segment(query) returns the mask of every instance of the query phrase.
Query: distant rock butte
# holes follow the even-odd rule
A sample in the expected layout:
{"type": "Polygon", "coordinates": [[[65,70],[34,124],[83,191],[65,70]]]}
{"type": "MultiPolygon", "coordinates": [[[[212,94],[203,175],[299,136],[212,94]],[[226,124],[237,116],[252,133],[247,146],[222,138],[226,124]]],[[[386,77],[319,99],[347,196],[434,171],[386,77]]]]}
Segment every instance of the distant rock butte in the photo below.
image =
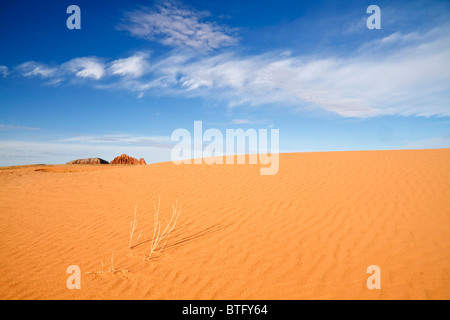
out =
{"type": "Polygon", "coordinates": [[[123,155],[116,157],[112,162],[111,160],[110,164],[127,164],[144,165],[146,164],[144,159],[142,158],[139,160],[136,159],[125,154],[121,154],[123,155]]]}
{"type": "Polygon", "coordinates": [[[141,157],[139,161],[141,165],[146,165],[146,163],[144,159],[142,158],[141,157]]]}
{"type": "Polygon", "coordinates": [[[84,159],[79,159],[68,162],[66,163],[69,164],[109,164],[109,162],[100,158],[88,158],[84,159]]]}

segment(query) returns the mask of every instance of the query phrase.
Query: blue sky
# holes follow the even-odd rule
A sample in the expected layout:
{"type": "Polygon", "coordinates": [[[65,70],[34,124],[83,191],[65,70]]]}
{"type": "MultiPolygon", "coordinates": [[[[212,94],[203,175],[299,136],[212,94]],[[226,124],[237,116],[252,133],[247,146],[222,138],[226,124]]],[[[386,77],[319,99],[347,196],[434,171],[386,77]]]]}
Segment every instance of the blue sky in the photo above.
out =
{"type": "Polygon", "coordinates": [[[100,157],[109,161],[123,153],[152,162],[169,161],[172,145],[170,135],[177,127],[193,131],[194,120],[202,120],[204,129],[217,128],[224,132],[228,128],[280,129],[280,152],[430,148],[450,148],[450,3],[446,1],[311,1],[234,1],[88,1],[82,0],[62,1],[8,1],[0,2],[0,165],[15,165],[39,163],[63,163],[77,158],[100,157]],[[68,30],[66,8],[73,3],[81,8],[81,30],[68,30]],[[366,8],[372,4],[381,7],[381,30],[368,30],[366,8]]]}

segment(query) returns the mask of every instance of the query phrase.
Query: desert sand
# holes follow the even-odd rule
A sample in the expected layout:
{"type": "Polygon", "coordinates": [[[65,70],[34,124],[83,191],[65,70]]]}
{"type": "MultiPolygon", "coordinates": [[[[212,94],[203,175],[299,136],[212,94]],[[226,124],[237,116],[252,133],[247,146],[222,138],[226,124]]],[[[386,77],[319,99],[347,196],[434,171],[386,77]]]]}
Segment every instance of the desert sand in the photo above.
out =
{"type": "Polygon", "coordinates": [[[450,149],[420,150],[297,153],[281,154],[278,175],[260,176],[259,165],[175,165],[170,162],[143,166],[121,165],[71,165],[4,167],[0,169],[0,299],[450,299],[450,149]],[[154,205],[161,200],[160,217],[163,229],[172,215],[172,206],[177,201],[181,209],[181,214],[162,251],[148,260],[154,228],[154,205]],[[66,285],[68,265],[78,265],[81,270],[81,290],[69,290],[66,285]],[[381,270],[381,289],[368,290],[366,268],[377,264],[381,270]],[[140,244],[129,250],[130,225],[136,207],[137,226],[133,243],[142,230],[140,244]],[[115,271],[111,273],[111,256],[115,271]]]}

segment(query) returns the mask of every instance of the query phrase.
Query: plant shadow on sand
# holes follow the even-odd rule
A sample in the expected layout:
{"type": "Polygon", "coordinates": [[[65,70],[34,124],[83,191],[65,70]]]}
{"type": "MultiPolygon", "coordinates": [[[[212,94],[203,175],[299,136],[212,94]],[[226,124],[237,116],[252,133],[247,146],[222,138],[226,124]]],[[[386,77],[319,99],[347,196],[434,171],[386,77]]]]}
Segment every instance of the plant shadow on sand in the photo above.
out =
{"type": "Polygon", "coordinates": [[[222,223],[220,224],[216,224],[202,230],[189,234],[182,236],[179,235],[178,239],[174,239],[173,243],[168,243],[165,248],[169,252],[170,248],[174,249],[180,246],[182,246],[194,241],[198,240],[211,234],[215,233],[232,225],[232,223],[222,223]]]}
{"type": "MultiPolygon", "coordinates": [[[[186,229],[189,225],[184,225],[178,228],[174,229],[174,233],[171,239],[169,239],[167,243],[164,247],[164,252],[170,251],[199,240],[209,235],[211,235],[232,225],[232,223],[219,223],[210,226],[206,228],[194,232],[190,232],[186,229]]],[[[131,247],[132,249],[152,242],[152,239],[148,239],[137,244],[131,247]]],[[[149,260],[153,260],[161,256],[163,252],[160,254],[151,257],[149,260]]]]}

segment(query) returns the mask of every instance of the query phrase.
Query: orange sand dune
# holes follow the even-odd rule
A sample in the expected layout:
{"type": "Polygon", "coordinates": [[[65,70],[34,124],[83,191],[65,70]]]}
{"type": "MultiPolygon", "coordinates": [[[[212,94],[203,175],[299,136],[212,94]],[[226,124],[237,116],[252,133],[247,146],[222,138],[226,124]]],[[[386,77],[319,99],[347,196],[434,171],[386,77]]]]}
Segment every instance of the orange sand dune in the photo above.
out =
{"type": "Polygon", "coordinates": [[[257,165],[175,165],[171,162],[140,166],[77,166],[72,165],[7,168],[0,170],[0,299],[450,299],[450,149],[430,150],[340,152],[281,154],[278,175],[261,176],[257,165]],[[161,254],[155,253],[150,261],[144,260],[150,251],[153,232],[154,204],[160,195],[162,230],[170,218],[175,200],[182,206],[182,212],[161,254]],[[81,269],[81,290],[69,290],[66,286],[68,265],[78,265],[81,269]],[[368,290],[366,268],[377,264],[381,269],[381,289],[368,290]],[[141,243],[130,250],[128,244],[135,206],[137,205],[137,225],[134,240],[142,230],[141,243]],[[115,272],[108,272],[112,255],[115,272]]]}

